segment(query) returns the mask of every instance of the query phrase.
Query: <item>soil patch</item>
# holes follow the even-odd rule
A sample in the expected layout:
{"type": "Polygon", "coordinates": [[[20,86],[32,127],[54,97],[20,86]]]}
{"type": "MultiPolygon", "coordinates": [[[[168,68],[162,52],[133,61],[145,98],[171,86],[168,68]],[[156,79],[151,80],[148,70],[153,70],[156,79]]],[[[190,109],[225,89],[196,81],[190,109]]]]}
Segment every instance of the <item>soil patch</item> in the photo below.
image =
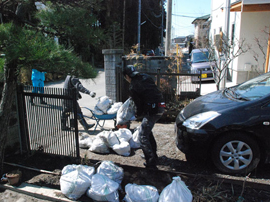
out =
{"type": "MultiPolygon", "coordinates": [[[[247,182],[242,181],[246,176],[231,176],[219,174],[217,170],[209,162],[199,162],[191,164],[186,161],[185,155],[178,150],[175,144],[174,124],[165,124],[157,123],[154,128],[153,132],[157,142],[159,160],[158,171],[150,170],[144,168],[143,164],[145,160],[141,158],[142,153],[141,149],[133,150],[129,157],[124,157],[112,152],[109,154],[97,154],[85,149],[80,149],[82,159],[78,160],[66,157],[49,156],[44,154],[36,153],[30,157],[24,156],[10,156],[6,157],[6,162],[14,163],[37,169],[36,171],[22,168],[18,168],[5,164],[5,169],[7,172],[12,170],[19,169],[22,173],[22,177],[21,181],[41,186],[45,186],[53,188],[60,189],[60,175],[58,175],[65,166],[71,164],[86,164],[97,168],[99,164],[102,160],[110,160],[124,169],[124,178],[121,185],[123,191],[119,193],[122,200],[125,194],[124,190],[126,184],[131,183],[142,185],[151,185],[156,187],[160,193],[167,185],[171,183],[174,176],[180,176],[192,193],[193,197],[193,201],[237,201],[243,198],[246,201],[270,201],[270,191],[264,187],[260,187],[261,184],[270,186],[270,181],[269,165],[265,165],[260,167],[250,174],[247,182]],[[259,184],[255,187],[249,183],[251,181],[259,184]],[[44,173],[42,170],[53,172],[56,174],[44,173]]],[[[130,129],[132,129],[139,125],[139,122],[133,122],[130,129]]],[[[90,201],[87,196],[83,196],[79,201],[90,201]]]]}

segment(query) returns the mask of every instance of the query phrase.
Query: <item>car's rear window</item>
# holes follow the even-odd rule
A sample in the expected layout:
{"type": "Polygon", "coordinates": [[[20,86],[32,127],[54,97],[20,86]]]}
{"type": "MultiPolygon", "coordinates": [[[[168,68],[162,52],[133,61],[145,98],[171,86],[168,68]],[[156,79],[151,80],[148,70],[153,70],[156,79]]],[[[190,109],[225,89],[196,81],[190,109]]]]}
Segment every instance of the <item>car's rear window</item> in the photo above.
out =
{"type": "Polygon", "coordinates": [[[208,56],[208,52],[197,52],[192,54],[192,58],[191,59],[193,63],[205,62],[209,61],[208,56]]]}

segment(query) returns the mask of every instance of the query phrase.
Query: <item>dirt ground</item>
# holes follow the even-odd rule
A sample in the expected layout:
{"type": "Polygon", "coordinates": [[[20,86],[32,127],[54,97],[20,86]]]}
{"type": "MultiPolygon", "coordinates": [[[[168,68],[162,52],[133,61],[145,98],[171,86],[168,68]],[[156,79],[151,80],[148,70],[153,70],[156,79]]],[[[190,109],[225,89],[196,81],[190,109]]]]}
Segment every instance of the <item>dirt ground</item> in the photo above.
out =
{"type": "MultiPolygon", "coordinates": [[[[86,149],[81,149],[80,153],[82,158],[81,162],[75,161],[65,157],[53,157],[49,158],[45,156],[37,154],[29,158],[21,158],[10,157],[5,160],[9,162],[15,162],[19,164],[59,173],[65,165],[76,163],[77,164],[81,163],[91,166],[97,167],[102,160],[109,160],[120,166],[124,169],[124,178],[121,185],[123,191],[118,193],[121,200],[125,195],[124,189],[126,184],[131,183],[142,185],[151,185],[156,187],[160,193],[167,185],[171,183],[174,176],[180,176],[190,190],[193,196],[193,202],[200,201],[243,201],[242,198],[246,201],[259,201],[266,202],[270,201],[270,180],[269,165],[259,168],[249,176],[249,180],[244,183],[240,180],[245,178],[243,177],[222,175],[210,164],[206,162],[199,162],[196,164],[191,164],[186,161],[185,155],[178,150],[175,144],[174,124],[170,123],[166,124],[162,123],[157,123],[154,128],[153,132],[157,142],[157,152],[159,159],[158,171],[150,170],[144,168],[143,164],[145,160],[141,158],[142,149],[132,150],[131,155],[127,157],[121,156],[112,151],[110,154],[100,154],[94,153],[86,149]],[[237,182],[231,183],[226,181],[230,178],[237,182]],[[257,183],[257,186],[247,183],[250,181],[257,183]],[[262,182],[263,185],[268,184],[268,191],[264,186],[260,186],[262,182]]],[[[40,172],[31,171],[20,168],[23,173],[22,181],[42,186],[60,189],[59,175],[53,175],[40,172]]],[[[141,123],[138,122],[132,122],[130,129],[133,129],[141,123]]],[[[1,192],[0,197],[0,202],[4,201],[1,198],[11,193],[1,192]]],[[[79,201],[90,201],[87,196],[83,196],[79,201]]],[[[16,169],[6,165],[4,169],[16,169]]],[[[101,132],[99,129],[95,134],[101,132]]]]}

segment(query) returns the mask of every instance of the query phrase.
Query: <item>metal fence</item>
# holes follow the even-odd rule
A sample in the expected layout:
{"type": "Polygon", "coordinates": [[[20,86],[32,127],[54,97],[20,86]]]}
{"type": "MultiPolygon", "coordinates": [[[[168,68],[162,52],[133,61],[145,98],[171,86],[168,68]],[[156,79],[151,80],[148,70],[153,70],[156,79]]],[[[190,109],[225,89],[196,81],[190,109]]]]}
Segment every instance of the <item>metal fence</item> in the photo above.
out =
{"type": "MultiPolygon", "coordinates": [[[[159,69],[155,72],[140,72],[143,73],[150,74],[163,94],[166,103],[182,100],[191,99],[195,99],[201,95],[201,74],[181,73],[161,73],[159,69]],[[191,81],[196,79],[196,82],[191,81]]],[[[122,72],[121,68],[119,67],[116,74],[117,82],[117,89],[118,101],[125,101],[129,96],[128,87],[129,89],[129,83],[125,81],[122,72]]]]}
{"type": "Polygon", "coordinates": [[[74,157],[80,157],[79,149],[77,116],[76,101],[75,91],[70,91],[60,88],[50,88],[46,87],[42,88],[34,88],[31,86],[23,86],[21,85],[17,87],[17,96],[20,122],[21,144],[22,149],[28,152],[37,151],[50,154],[60,155],[74,157]],[[61,125],[61,117],[63,110],[63,103],[64,101],[69,103],[72,107],[72,109],[67,120],[68,130],[62,130],[61,125]]]}

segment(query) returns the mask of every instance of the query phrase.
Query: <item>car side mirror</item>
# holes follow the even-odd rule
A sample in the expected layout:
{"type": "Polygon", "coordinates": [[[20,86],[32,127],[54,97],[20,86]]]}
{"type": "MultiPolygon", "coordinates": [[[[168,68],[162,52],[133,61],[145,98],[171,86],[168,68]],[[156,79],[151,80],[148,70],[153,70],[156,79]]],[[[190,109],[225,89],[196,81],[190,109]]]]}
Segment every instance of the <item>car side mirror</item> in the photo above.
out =
{"type": "Polygon", "coordinates": [[[191,63],[191,59],[187,59],[187,63],[191,63]]]}

